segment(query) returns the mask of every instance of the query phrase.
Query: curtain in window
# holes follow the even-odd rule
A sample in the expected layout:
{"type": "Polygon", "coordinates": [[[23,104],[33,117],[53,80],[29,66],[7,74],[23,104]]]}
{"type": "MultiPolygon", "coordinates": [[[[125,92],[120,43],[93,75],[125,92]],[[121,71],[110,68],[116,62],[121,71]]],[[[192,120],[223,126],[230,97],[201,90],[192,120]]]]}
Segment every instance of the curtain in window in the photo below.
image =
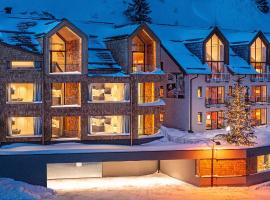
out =
{"type": "Polygon", "coordinates": [[[8,135],[11,136],[12,136],[12,119],[10,116],[8,119],[8,135]]]}
{"type": "Polygon", "coordinates": [[[34,102],[38,102],[43,101],[41,99],[41,95],[42,91],[41,84],[39,83],[35,83],[37,84],[34,84],[33,88],[33,92],[34,102]]]}
{"type": "Polygon", "coordinates": [[[124,95],[125,101],[129,101],[130,99],[130,90],[129,85],[127,82],[124,87],[124,95]]]}
{"type": "Polygon", "coordinates": [[[8,94],[8,102],[11,102],[12,101],[11,97],[12,91],[11,85],[9,83],[7,87],[9,88],[7,88],[8,94]]]}
{"type": "Polygon", "coordinates": [[[123,121],[123,132],[126,133],[130,133],[130,120],[129,116],[123,116],[124,120],[123,121]]]}
{"type": "Polygon", "coordinates": [[[90,91],[88,92],[89,98],[88,96],[89,101],[92,101],[92,85],[89,85],[88,90],[90,91]]]}
{"type": "Polygon", "coordinates": [[[34,135],[41,135],[42,134],[41,127],[41,118],[39,117],[34,117],[34,135]]]}

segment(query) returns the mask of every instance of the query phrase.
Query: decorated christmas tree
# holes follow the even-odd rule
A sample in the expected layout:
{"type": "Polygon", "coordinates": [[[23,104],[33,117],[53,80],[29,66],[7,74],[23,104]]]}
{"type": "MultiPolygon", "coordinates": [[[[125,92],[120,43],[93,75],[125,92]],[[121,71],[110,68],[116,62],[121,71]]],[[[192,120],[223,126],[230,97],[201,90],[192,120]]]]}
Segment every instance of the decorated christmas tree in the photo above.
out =
{"type": "Polygon", "coordinates": [[[246,90],[246,87],[241,85],[239,79],[236,84],[233,86],[230,99],[229,100],[227,107],[226,116],[227,125],[229,128],[228,134],[218,135],[224,138],[229,144],[242,145],[248,145],[250,146],[255,144],[256,143],[252,140],[256,138],[254,134],[253,127],[251,123],[251,115],[248,97],[248,94],[246,90]]]}
{"type": "Polygon", "coordinates": [[[151,12],[149,4],[147,1],[148,0],[132,0],[131,4],[130,2],[127,9],[124,13],[128,18],[131,22],[136,23],[141,23],[146,22],[151,23],[151,18],[149,15],[151,12]]]}

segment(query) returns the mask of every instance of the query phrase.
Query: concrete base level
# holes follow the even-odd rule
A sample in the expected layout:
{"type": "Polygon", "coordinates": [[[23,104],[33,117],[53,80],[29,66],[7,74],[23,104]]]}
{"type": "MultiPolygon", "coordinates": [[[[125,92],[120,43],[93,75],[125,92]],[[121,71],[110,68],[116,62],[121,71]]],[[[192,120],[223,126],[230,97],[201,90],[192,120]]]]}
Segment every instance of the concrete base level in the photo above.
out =
{"type": "Polygon", "coordinates": [[[87,178],[117,177],[130,176],[139,176],[152,174],[158,171],[158,161],[123,161],[119,162],[102,162],[80,163],[72,163],[50,164],[47,165],[47,180],[60,179],[64,179],[87,178]]]}
{"type": "MultiPolygon", "coordinates": [[[[4,177],[26,182],[31,184],[38,185],[47,186],[47,179],[52,179],[102,177],[138,176],[152,174],[158,171],[175,178],[197,186],[211,186],[212,181],[211,177],[200,177],[196,175],[196,164],[195,160],[202,159],[207,159],[211,158],[211,151],[207,150],[165,150],[163,151],[133,151],[127,152],[123,151],[107,152],[97,152],[81,153],[83,152],[73,153],[35,154],[0,155],[0,177],[4,177]]],[[[232,186],[239,186],[257,184],[270,180],[270,171],[266,172],[244,176],[224,177],[213,177],[214,186],[219,186],[223,185],[232,186]]],[[[241,154],[242,150],[223,150],[218,152],[218,159],[246,158],[247,154],[241,154]]],[[[262,154],[261,150],[254,152],[247,152],[252,157],[262,154]]]]}

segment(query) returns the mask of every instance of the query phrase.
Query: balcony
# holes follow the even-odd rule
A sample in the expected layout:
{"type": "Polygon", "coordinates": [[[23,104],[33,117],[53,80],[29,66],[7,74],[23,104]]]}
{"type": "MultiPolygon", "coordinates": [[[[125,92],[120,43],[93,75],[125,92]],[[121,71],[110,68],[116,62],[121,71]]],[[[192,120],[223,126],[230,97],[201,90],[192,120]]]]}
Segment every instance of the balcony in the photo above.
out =
{"type": "Polygon", "coordinates": [[[68,73],[72,74],[76,73],[80,74],[81,73],[80,70],[80,64],[60,64],[57,62],[52,62],[51,67],[51,72],[52,70],[54,74],[60,73],[63,74],[61,73],[65,73],[69,74],[68,73]]]}
{"type": "Polygon", "coordinates": [[[253,103],[270,103],[270,97],[263,96],[259,96],[253,97],[255,96],[250,96],[249,99],[250,102],[253,103]]]}
{"type": "Polygon", "coordinates": [[[251,81],[254,82],[263,82],[270,81],[270,73],[259,73],[261,74],[251,75],[251,81]]]}
{"type": "Polygon", "coordinates": [[[132,73],[143,72],[150,72],[154,71],[155,67],[151,65],[147,64],[133,64],[132,69],[132,73]]]}
{"type": "Polygon", "coordinates": [[[215,74],[207,75],[206,78],[206,82],[228,82],[230,78],[230,74],[228,73],[213,73],[215,74]]]}
{"type": "Polygon", "coordinates": [[[216,106],[217,105],[221,105],[226,103],[224,98],[219,99],[207,98],[206,97],[205,102],[206,107],[216,106]]]}

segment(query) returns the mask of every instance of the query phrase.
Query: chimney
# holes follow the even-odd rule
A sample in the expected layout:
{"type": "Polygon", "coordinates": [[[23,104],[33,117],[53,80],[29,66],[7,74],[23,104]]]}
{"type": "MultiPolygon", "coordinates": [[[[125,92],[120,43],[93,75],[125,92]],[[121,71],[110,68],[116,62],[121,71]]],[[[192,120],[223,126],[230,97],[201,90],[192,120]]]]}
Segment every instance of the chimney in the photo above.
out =
{"type": "Polygon", "coordinates": [[[12,7],[5,7],[4,10],[5,13],[8,14],[12,14],[12,7]]]}

